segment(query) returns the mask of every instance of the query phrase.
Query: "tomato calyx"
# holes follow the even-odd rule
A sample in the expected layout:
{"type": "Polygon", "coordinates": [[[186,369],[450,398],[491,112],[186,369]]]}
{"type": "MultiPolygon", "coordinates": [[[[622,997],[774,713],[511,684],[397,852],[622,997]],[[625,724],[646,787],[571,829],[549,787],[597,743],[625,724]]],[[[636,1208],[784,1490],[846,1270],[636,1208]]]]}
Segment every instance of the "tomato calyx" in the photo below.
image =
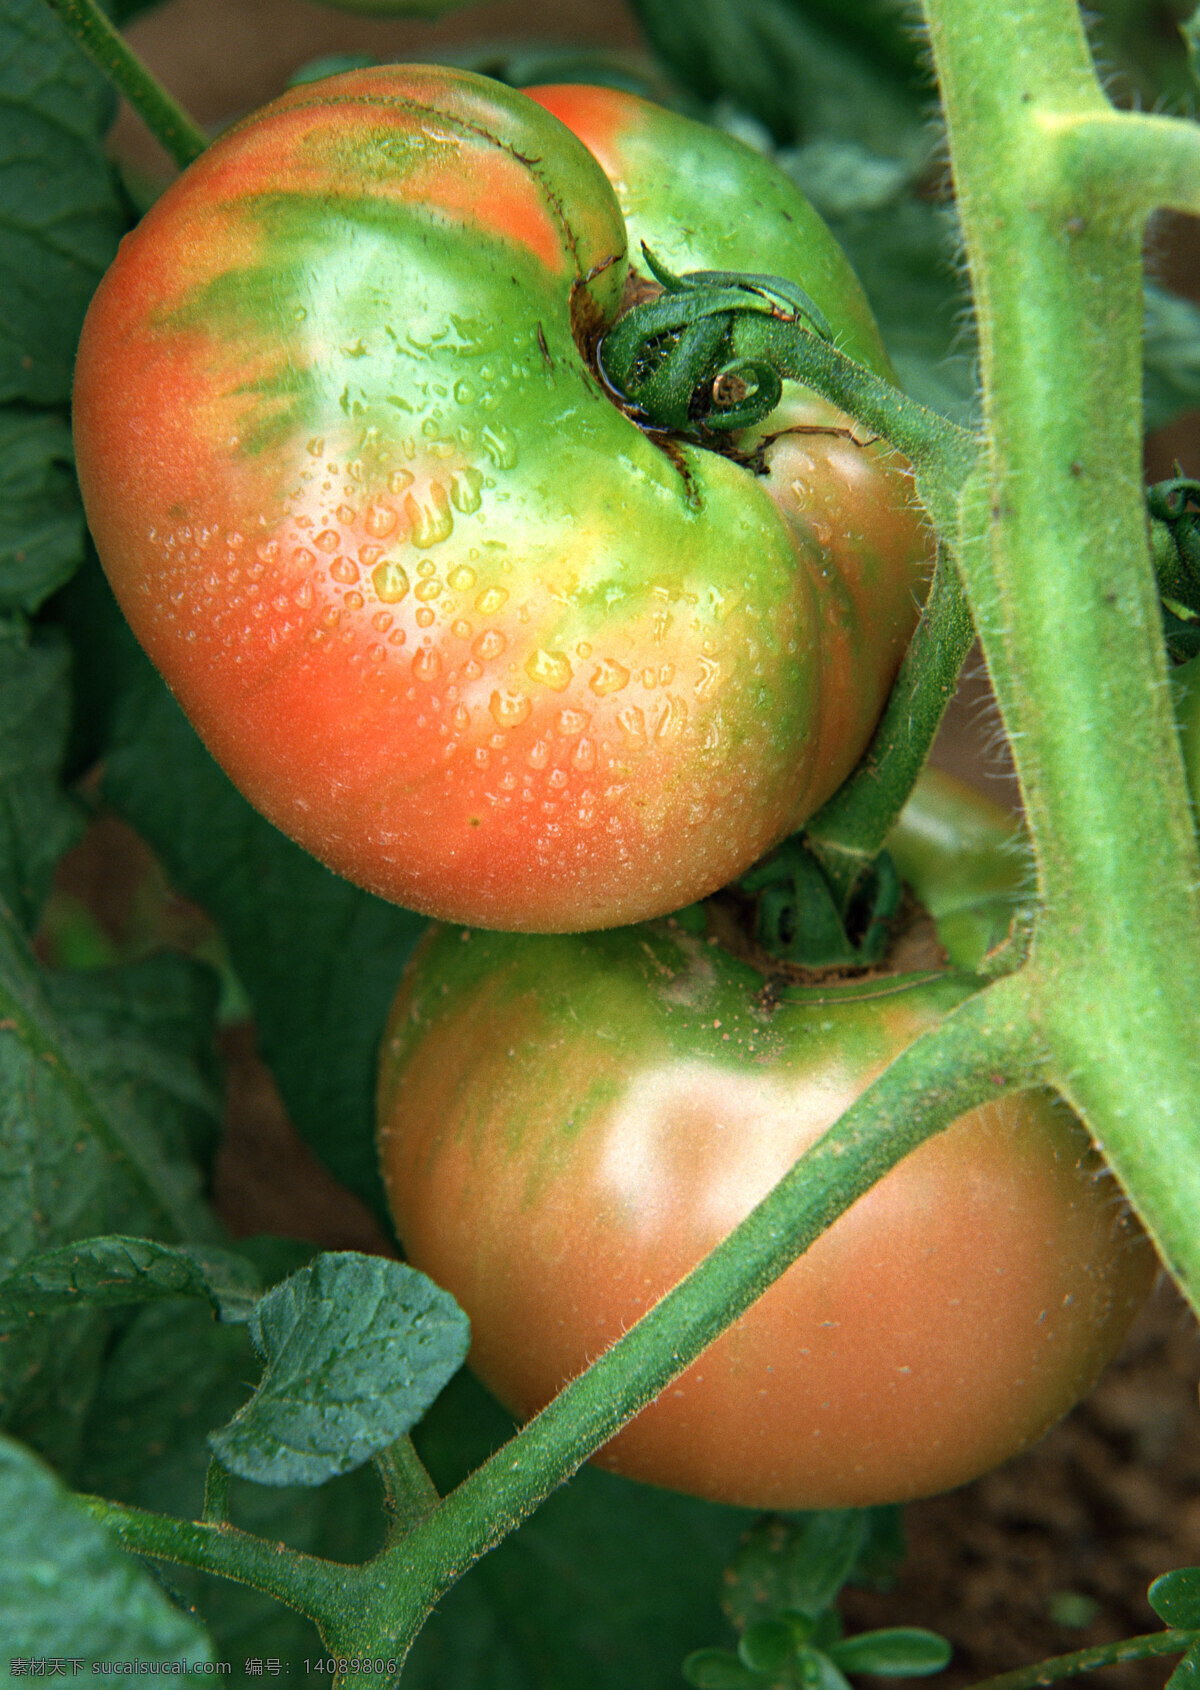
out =
{"type": "Polygon", "coordinates": [[[809,968],[870,968],[880,963],[886,955],[902,893],[900,878],[887,851],[881,853],[862,874],[844,905],[839,901],[819,861],[806,844],[803,833],[788,837],[774,852],[738,880],[738,888],[753,900],[754,938],[771,956],[809,968]]]}
{"type": "Polygon", "coordinates": [[[1150,486],[1146,493],[1147,508],[1152,521],[1152,549],[1160,597],[1164,634],[1170,655],[1178,663],[1200,654],[1200,481],[1178,475],[1150,486]]]}
{"type": "Polygon", "coordinates": [[[726,433],[748,428],[767,417],[779,402],[787,363],[768,351],[763,355],[741,352],[734,346],[734,328],[741,317],[769,317],[781,324],[799,326],[829,341],[833,335],[825,316],[803,288],[778,276],[727,271],[697,271],[678,276],[665,267],[643,242],[644,259],[662,291],[627,308],[598,343],[597,360],[606,381],[645,428],[687,434],[726,433]]]}

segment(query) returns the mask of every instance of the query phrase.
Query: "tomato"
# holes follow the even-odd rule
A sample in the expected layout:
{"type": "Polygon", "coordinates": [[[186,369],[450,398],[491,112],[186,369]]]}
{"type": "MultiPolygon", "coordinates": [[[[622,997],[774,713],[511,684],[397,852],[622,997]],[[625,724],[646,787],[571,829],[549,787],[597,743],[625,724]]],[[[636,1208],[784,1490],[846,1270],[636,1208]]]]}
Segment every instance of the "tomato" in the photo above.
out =
{"type": "MultiPolygon", "coordinates": [[[[951,970],[765,991],[761,972],[675,920],[585,936],[514,936],[435,927],[405,976],[383,1045],[379,1098],[381,1159],[398,1232],[411,1260],[456,1296],[472,1320],[472,1366],[521,1418],[541,1407],[716,1245],[897,1053],[979,986],[971,975],[951,970]]],[[[597,1457],[612,1471],[717,1500],[766,1509],[859,1506],[913,1498],[964,1483],[1035,1440],[1087,1391],[1119,1343],[1154,1273],[1153,1256],[1074,1116],[1046,1093],[1029,1091],[986,1103],[922,1146],[860,1200],[719,1340],[597,1457]]],[[[1009,859],[989,863],[977,849],[996,816],[972,817],[961,791],[956,797],[989,892],[1009,859]]],[[[933,781],[915,834],[930,833],[933,781]]]]}
{"type": "Polygon", "coordinates": [[[220,138],[160,199],[122,248],[92,304],[79,350],[74,403],[79,472],[96,545],[127,618],[213,753],[254,805],[331,867],[381,895],[443,918],[552,932],[618,924],[676,908],[728,881],[823,802],[860,756],[912,629],[929,546],[904,465],[796,387],[735,455],[643,433],[595,375],[595,340],[619,310],[645,237],[668,265],[773,270],[803,284],[829,317],[840,345],[880,371],[887,367],[863,297],[830,233],[786,179],[739,142],[622,93],[546,89],[535,100],[463,71],[393,65],[300,86],[220,138]]]}

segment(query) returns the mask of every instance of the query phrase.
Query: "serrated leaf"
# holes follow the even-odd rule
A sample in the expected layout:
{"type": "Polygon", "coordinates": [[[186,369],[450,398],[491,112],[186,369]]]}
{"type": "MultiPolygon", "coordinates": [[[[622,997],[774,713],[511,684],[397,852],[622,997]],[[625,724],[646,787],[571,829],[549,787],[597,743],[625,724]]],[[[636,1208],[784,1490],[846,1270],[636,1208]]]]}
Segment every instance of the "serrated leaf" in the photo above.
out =
{"type": "Polygon", "coordinates": [[[715,1648],[709,1648],[691,1652],[682,1663],[682,1673],[686,1682],[697,1690],[753,1690],[764,1682],[759,1673],[747,1667],[728,1651],[715,1648]]]}
{"type": "MultiPolygon", "coordinates": [[[[89,1422],[77,1473],[79,1487],[127,1503],[193,1519],[200,1514],[210,1456],[206,1434],[237,1410],[256,1365],[246,1328],[215,1323],[208,1308],[191,1300],[149,1304],[133,1316],[111,1349],[89,1422]]],[[[381,1545],[383,1526],[380,1485],[370,1465],[315,1491],[232,1483],[231,1512],[239,1525],[267,1539],[346,1563],[367,1560],[381,1545]]],[[[170,1583],[203,1616],[220,1659],[278,1656],[299,1670],[304,1658],[322,1653],[315,1629],[304,1618],[250,1588],[172,1566],[170,1583]]]]}
{"type": "Polygon", "coordinates": [[[55,629],[31,635],[20,623],[0,618],[0,898],[27,933],[35,929],[59,858],[83,832],[84,818],[81,807],[62,788],[61,774],[70,717],[70,651],[55,629]]]}
{"type": "Polygon", "coordinates": [[[185,1296],[206,1298],[224,1322],[249,1322],[261,1289],[251,1263],[233,1251],[170,1247],[145,1238],[109,1236],[88,1239],[34,1256],[0,1280],[0,1322],[15,1322],[77,1305],[118,1306],[163,1298],[185,1296]]]}
{"type": "Polygon", "coordinates": [[[747,1536],[732,1564],[723,1606],[740,1631],[764,1619],[775,1619],[789,1611],[815,1618],[830,1607],[850,1573],[867,1536],[867,1521],[862,1511],[849,1509],[796,1514],[786,1519],[771,1516],[757,1524],[747,1536]]]}
{"type": "Polygon", "coordinates": [[[228,1471],[264,1484],[320,1484],[334,1474],[348,1472],[411,1429],[464,1360],[469,1344],[469,1323],[450,1296],[408,1265],[355,1252],[324,1254],[260,1299],[250,1326],[252,1339],[267,1365],[256,1393],[230,1423],[209,1438],[212,1448],[228,1471]]]}
{"type": "Polygon", "coordinates": [[[56,413],[11,406],[0,409],[0,612],[33,611],[71,576],[82,560],[84,549],[84,518],[74,475],[71,436],[66,420],[56,413]]]}
{"type": "Polygon", "coordinates": [[[101,732],[87,750],[104,757],[104,797],[154,848],[174,888],[205,908],[222,930],[238,977],[254,1002],[260,1052],[274,1073],[291,1119],[336,1176],[386,1218],[373,1132],[376,1055],[386,1017],[407,957],[426,924],[423,919],[358,889],[321,866],[268,823],[242,798],[210,757],[121,620],[96,565],[67,589],[78,632],[84,707],[101,732]]]}
{"type": "Polygon", "coordinates": [[[1148,1589],[1148,1601],[1155,1614],[1168,1626],[1184,1629],[1200,1628],[1200,1567],[1188,1567],[1174,1570],[1156,1579],[1148,1589]]]}
{"type": "MultiPolygon", "coordinates": [[[[200,1625],[169,1602],[156,1582],[83,1510],[50,1469],[12,1440],[0,1435],[0,1634],[7,1659],[61,1657],[79,1660],[83,1665],[133,1659],[154,1663],[185,1662],[194,1666],[214,1658],[200,1625]]],[[[158,1675],[139,1671],[122,1681],[158,1682],[158,1675]]]]}
{"type": "Polygon", "coordinates": [[[828,1655],[842,1671],[901,1677],[925,1676],[943,1670],[951,1658],[952,1650],[948,1641],[937,1633],[920,1628],[888,1628],[855,1635],[829,1647],[828,1655]]]}
{"type": "Polygon", "coordinates": [[[0,401],[21,400],[44,405],[64,402],[69,398],[74,353],[85,309],[104,270],[112,260],[125,223],[125,213],[101,144],[115,109],[114,96],[104,79],[85,57],[45,0],[6,0],[0,12],[0,316],[0,401]]]}

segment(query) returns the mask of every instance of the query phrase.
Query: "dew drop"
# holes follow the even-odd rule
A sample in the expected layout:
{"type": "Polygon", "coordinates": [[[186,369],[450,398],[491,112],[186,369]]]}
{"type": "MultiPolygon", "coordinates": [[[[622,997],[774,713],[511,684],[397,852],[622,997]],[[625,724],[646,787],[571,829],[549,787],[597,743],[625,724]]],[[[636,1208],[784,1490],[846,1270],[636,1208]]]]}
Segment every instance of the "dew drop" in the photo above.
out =
{"type": "Polygon", "coordinates": [[[355,522],[357,514],[355,510],[348,505],[344,504],[339,506],[336,513],[339,521],[344,525],[349,526],[355,522]]]}
{"type": "Polygon", "coordinates": [[[428,602],[437,598],[442,590],[442,583],[436,579],[427,579],[419,580],[415,590],[415,597],[422,602],[428,602]]]}
{"type": "Polygon", "coordinates": [[[385,561],[377,566],[372,573],[372,584],[377,597],[385,603],[399,602],[407,595],[409,588],[409,578],[403,566],[394,561],[385,561]]]}
{"type": "Polygon", "coordinates": [[[405,513],[411,525],[411,541],[416,546],[423,549],[445,541],[452,532],[453,522],[447,492],[440,482],[431,481],[424,502],[420,501],[413,493],[406,494],[404,503],[405,513]]]}
{"type": "Polygon", "coordinates": [[[264,563],[274,563],[278,556],[278,542],[274,540],[269,540],[260,543],[256,548],[257,557],[264,563]]]}
{"type": "Polygon", "coordinates": [[[556,730],[562,737],[574,737],[585,730],[589,721],[588,715],[581,711],[567,708],[560,712],[556,724],[556,730]]]}
{"type": "Polygon", "coordinates": [[[377,662],[382,662],[386,657],[386,649],[384,645],[378,642],[371,645],[368,651],[368,655],[371,660],[377,662]]]}
{"type": "Polygon", "coordinates": [[[489,704],[489,711],[498,726],[507,729],[517,727],[529,717],[533,705],[526,694],[516,691],[506,690],[493,692],[489,704]]]}
{"type": "Polygon", "coordinates": [[[581,641],[576,645],[576,653],[580,659],[585,660],[591,656],[593,648],[589,642],[581,641]]]}
{"type": "Polygon", "coordinates": [[[371,568],[385,555],[386,548],[373,544],[365,544],[359,547],[357,555],[359,561],[364,567],[371,568]]]}
{"type": "Polygon", "coordinates": [[[466,565],[458,565],[448,575],[447,580],[449,587],[456,591],[465,591],[475,584],[476,574],[474,570],[466,565]]]}
{"type": "Polygon", "coordinates": [[[352,559],[340,554],[331,564],[329,573],[332,579],[344,585],[351,585],[359,580],[359,570],[357,565],[352,559]]]}
{"type": "Polygon", "coordinates": [[[400,466],[391,474],[388,485],[391,493],[395,495],[404,492],[412,483],[414,478],[412,472],[400,466]]]}
{"type": "Polygon", "coordinates": [[[500,656],[508,646],[506,636],[497,629],[486,629],[473,641],[472,652],[481,662],[489,662],[500,656]]]}
{"type": "Polygon", "coordinates": [[[393,619],[391,614],[381,610],[372,617],[372,626],[378,633],[385,633],[392,627],[393,619]]]}
{"type": "Polygon", "coordinates": [[[364,602],[363,595],[357,591],[350,591],[345,594],[343,600],[344,605],[348,610],[357,611],[363,608],[364,602]]]}
{"type": "Polygon", "coordinates": [[[454,392],[455,401],[463,405],[470,405],[476,397],[476,391],[472,383],[467,378],[462,378],[455,383],[454,392]]]}
{"type": "Polygon", "coordinates": [[[538,648],[525,664],[525,672],[534,681],[561,692],[569,685],[572,678],[571,665],[564,653],[552,652],[538,648]]]}
{"type": "Polygon", "coordinates": [[[389,535],[397,524],[397,513],[387,505],[377,503],[370,506],[365,514],[364,523],[367,532],[376,538],[382,539],[389,535]]]}
{"type": "Polygon", "coordinates": [[[472,514],[479,509],[482,501],[482,493],[483,477],[481,472],[473,466],[468,466],[455,471],[452,476],[450,495],[455,508],[465,514],[472,514]]]}
{"type": "Polygon", "coordinates": [[[556,767],[549,772],[548,779],[548,784],[552,789],[560,790],[568,784],[569,777],[566,771],[556,767]]]}
{"type": "Polygon", "coordinates": [[[629,746],[635,748],[645,744],[647,736],[644,713],[640,707],[628,706],[618,713],[617,720],[629,746]]]}
{"type": "Polygon", "coordinates": [[[672,695],[655,725],[653,737],[656,743],[669,743],[678,737],[686,725],[688,713],[688,709],[685,699],[672,695]]]}
{"type": "Polygon", "coordinates": [[[341,537],[335,529],[324,529],[316,536],[315,543],[319,549],[327,553],[336,552],[341,544],[341,537]]]}
{"type": "Polygon", "coordinates": [[[489,586],[478,595],[475,601],[475,607],[482,615],[494,615],[501,609],[509,596],[507,590],[497,586],[489,586]]]}
{"type": "Polygon", "coordinates": [[[454,711],[452,719],[455,729],[460,732],[466,731],[470,724],[470,713],[465,705],[459,704],[454,711]]]}
{"type": "Polygon", "coordinates": [[[414,655],[412,662],[412,670],[415,680],[429,684],[437,679],[441,672],[441,660],[438,652],[424,647],[414,655]]]}
{"type": "Polygon", "coordinates": [[[455,637],[464,640],[471,638],[472,629],[472,625],[466,621],[461,619],[454,622],[451,630],[455,637]]]}
{"type": "Polygon", "coordinates": [[[597,696],[603,697],[622,690],[628,684],[631,672],[614,659],[603,659],[594,672],[589,682],[589,686],[597,696]]]}
{"type": "Polygon", "coordinates": [[[497,469],[507,470],[515,466],[518,455],[516,443],[509,431],[497,423],[488,423],[482,431],[482,444],[497,469]]]}
{"type": "Polygon", "coordinates": [[[304,547],[299,547],[293,551],[291,560],[293,565],[299,569],[307,569],[312,567],[316,561],[315,554],[311,551],[304,547]]]}
{"type": "Polygon", "coordinates": [[[426,606],[422,605],[416,612],[415,619],[418,625],[423,628],[427,628],[433,625],[435,618],[435,612],[426,606]]]}
{"type": "Polygon", "coordinates": [[[545,769],[549,761],[550,749],[549,743],[545,738],[537,740],[527,755],[527,762],[532,769],[539,771],[545,769]]]}
{"type": "Polygon", "coordinates": [[[304,581],[296,590],[293,596],[295,605],[301,609],[308,609],[312,607],[314,600],[314,592],[311,582],[304,581]]]}
{"type": "Polygon", "coordinates": [[[482,746],[476,748],[473,755],[475,764],[481,768],[486,768],[490,761],[490,754],[488,750],[482,746]]]}
{"type": "Polygon", "coordinates": [[[406,640],[406,634],[404,628],[396,628],[388,636],[388,643],[399,646],[403,645],[406,640]]]}
{"type": "Polygon", "coordinates": [[[325,448],[325,442],[323,437],[313,437],[307,444],[307,450],[312,457],[320,459],[323,456],[325,448]]]}
{"type": "Polygon", "coordinates": [[[587,737],[581,737],[572,750],[570,760],[574,768],[581,772],[588,772],[594,768],[596,760],[596,749],[593,741],[587,737]]]}

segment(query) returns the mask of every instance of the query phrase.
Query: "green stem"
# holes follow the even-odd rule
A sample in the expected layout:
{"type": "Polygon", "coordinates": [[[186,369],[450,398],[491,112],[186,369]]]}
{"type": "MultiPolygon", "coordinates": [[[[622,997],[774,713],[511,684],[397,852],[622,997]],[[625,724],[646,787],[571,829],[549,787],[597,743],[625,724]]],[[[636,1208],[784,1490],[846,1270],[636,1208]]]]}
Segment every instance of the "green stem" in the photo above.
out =
{"type": "Polygon", "coordinates": [[[77,1500],[127,1548],[146,1556],[165,1559],[224,1577],[263,1592],[311,1619],[324,1632],[336,1626],[347,1585],[353,1585],[359,1569],[324,1560],[265,1540],[224,1523],[192,1522],[113,1502],[97,1496],[80,1496],[77,1500]]]}
{"type": "Polygon", "coordinates": [[[208,138],[151,73],[94,0],[47,0],[82,48],[123,95],[177,164],[183,169],[205,150],[208,138]]]}
{"type": "Polygon", "coordinates": [[[1072,1676],[1106,1667],[1169,1654],[1183,1653],[1198,1640],[1195,1631],[1167,1630],[1101,1645],[1048,1659],[1034,1665],[991,1677],[972,1685],[970,1690],[1036,1690],[1072,1676]]]}
{"type": "MultiPolygon", "coordinates": [[[[1044,901],[1033,954],[1045,987],[1034,1008],[1051,1049],[1054,1080],[1084,1117],[1194,1307],[1200,1300],[1200,867],[1170,704],[1156,587],[1148,550],[1141,466],[1141,246],[1146,214],[1180,187],[1168,171],[1160,189],[1146,160],[1147,119],[1112,114],[1095,79],[1075,0],[1026,0],[1000,20],[991,0],[925,0],[945,106],[960,215],[978,310],[988,458],[964,495],[958,557],[1021,781],[1044,901]],[[1131,185],[1122,176],[1122,134],[1144,160],[1131,185]]],[[[1187,162],[1197,150],[1167,119],[1151,123],[1187,162]]]]}
{"type": "Polygon", "coordinates": [[[230,1475],[225,1467],[214,1457],[210,1461],[206,1476],[202,1521],[206,1524],[224,1524],[228,1522],[229,1508],[230,1475]]]}
{"type": "Polygon", "coordinates": [[[921,771],[974,639],[974,629],[956,568],[943,547],[922,616],[898,675],[883,717],[865,754],[848,781],[805,826],[805,836],[843,909],[860,877],[878,855],[921,771]]]}
{"type": "Polygon", "coordinates": [[[389,1544],[407,1533],[439,1505],[438,1493],[410,1438],[405,1436],[375,1455],[374,1462],[383,1484],[389,1544]]]}
{"type": "Polygon", "coordinates": [[[385,1549],[365,1570],[356,1613],[346,1631],[365,1652],[385,1646],[393,1656],[407,1650],[430,1609],[475,1561],[521,1523],[545,1498],[675,1378],[862,1194],[908,1153],[982,1100],[1037,1082],[1043,1055],[1028,1015],[1023,976],[1012,976],[968,1000],[903,1052],[722,1244],[489,1461],[470,1475],[413,1533],[385,1549]]]}

